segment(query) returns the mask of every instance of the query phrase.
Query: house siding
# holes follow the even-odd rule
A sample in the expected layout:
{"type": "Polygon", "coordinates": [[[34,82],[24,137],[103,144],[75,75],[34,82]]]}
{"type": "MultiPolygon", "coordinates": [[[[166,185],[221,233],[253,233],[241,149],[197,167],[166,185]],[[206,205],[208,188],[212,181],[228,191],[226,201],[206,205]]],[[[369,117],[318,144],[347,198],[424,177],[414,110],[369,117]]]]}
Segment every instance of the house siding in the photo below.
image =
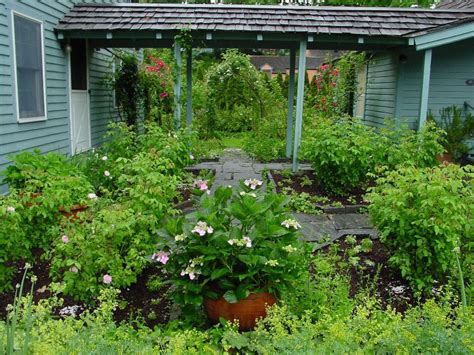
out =
{"type": "MultiPolygon", "coordinates": [[[[434,49],[433,56],[428,107],[435,117],[439,117],[439,111],[443,108],[453,105],[461,107],[467,102],[474,107],[474,86],[468,86],[465,82],[469,79],[474,79],[474,40],[467,40],[454,44],[434,49]]],[[[474,110],[470,111],[474,114],[474,110]]]]}
{"type": "MultiPolygon", "coordinates": [[[[466,40],[457,43],[433,49],[428,105],[428,109],[435,117],[439,117],[439,111],[443,108],[453,105],[461,107],[467,102],[474,107],[474,86],[468,86],[465,82],[469,79],[474,79],[474,40],[466,40]]],[[[417,52],[413,50],[408,50],[397,54],[404,54],[407,58],[407,62],[399,65],[399,70],[396,110],[396,117],[409,123],[412,128],[416,128],[418,125],[421,94],[423,59],[423,52],[417,52]]]]}
{"type": "Polygon", "coordinates": [[[367,84],[365,102],[365,111],[364,120],[369,126],[382,127],[386,118],[393,118],[395,113],[397,82],[397,56],[392,53],[385,53],[374,56],[369,64],[367,74],[367,84]]]}
{"type": "MultiPolygon", "coordinates": [[[[38,148],[43,152],[55,151],[67,154],[71,152],[70,131],[68,62],[67,57],[55,35],[54,28],[57,23],[74,4],[87,2],[94,3],[110,3],[114,0],[64,0],[50,1],[28,0],[0,0],[0,171],[4,170],[9,163],[8,157],[23,150],[38,148]],[[12,10],[43,22],[43,32],[47,107],[47,120],[40,122],[18,123],[16,115],[16,95],[13,84],[14,76],[13,39],[12,32],[12,10]]],[[[94,146],[100,143],[108,121],[114,116],[111,101],[111,95],[107,94],[102,84],[102,78],[109,68],[108,64],[111,57],[110,53],[104,51],[100,52],[90,51],[89,62],[89,79],[91,92],[90,109],[92,142],[94,146]]],[[[0,192],[6,192],[6,187],[0,183],[0,192]]]]}

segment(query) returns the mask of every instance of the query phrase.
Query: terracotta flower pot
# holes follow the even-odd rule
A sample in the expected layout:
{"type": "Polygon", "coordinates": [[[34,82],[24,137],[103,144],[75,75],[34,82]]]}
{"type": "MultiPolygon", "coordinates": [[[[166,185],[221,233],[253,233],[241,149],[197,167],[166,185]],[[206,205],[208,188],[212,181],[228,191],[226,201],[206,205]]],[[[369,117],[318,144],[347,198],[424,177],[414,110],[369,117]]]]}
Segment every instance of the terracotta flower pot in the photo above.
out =
{"type": "Polygon", "coordinates": [[[88,206],[86,205],[73,205],[70,209],[70,211],[66,211],[64,207],[60,207],[59,210],[61,214],[65,217],[74,221],[78,219],[78,213],[84,212],[84,211],[88,209],[88,206]]]}
{"type": "Polygon", "coordinates": [[[449,153],[445,152],[445,153],[438,155],[436,158],[439,162],[445,164],[452,163],[453,161],[453,156],[449,153]]]}
{"type": "Polygon", "coordinates": [[[204,299],[204,308],[211,322],[215,324],[219,322],[219,318],[221,317],[229,321],[239,320],[239,330],[243,331],[252,329],[255,327],[257,318],[266,317],[266,307],[276,303],[276,299],[270,293],[255,293],[250,295],[245,299],[241,300],[236,303],[229,303],[222,297],[216,300],[214,300],[207,298],[204,299]]]}

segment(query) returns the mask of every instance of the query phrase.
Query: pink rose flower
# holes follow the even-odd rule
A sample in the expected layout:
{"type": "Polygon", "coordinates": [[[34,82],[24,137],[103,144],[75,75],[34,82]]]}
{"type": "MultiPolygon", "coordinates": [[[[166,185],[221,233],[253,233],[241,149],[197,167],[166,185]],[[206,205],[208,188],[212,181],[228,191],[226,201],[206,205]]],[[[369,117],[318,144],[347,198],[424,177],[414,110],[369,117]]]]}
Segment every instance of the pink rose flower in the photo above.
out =
{"type": "Polygon", "coordinates": [[[70,268],[69,271],[73,273],[78,273],[78,268],[74,266],[70,268]]]}
{"type": "Polygon", "coordinates": [[[62,242],[66,244],[69,243],[70,240],[69,239],[67,235],[63,235],[61,238],[62,242]]]}

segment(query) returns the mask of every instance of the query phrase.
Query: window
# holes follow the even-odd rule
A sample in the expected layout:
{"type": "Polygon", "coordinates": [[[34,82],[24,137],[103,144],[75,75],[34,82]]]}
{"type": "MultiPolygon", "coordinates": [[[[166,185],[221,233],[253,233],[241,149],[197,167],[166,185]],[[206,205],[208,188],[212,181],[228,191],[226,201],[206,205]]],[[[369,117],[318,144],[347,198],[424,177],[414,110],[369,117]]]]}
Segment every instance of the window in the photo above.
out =
{"type": "Polygon", "coordinates": [[[14,60],[15,66],[14,70],[17,104],[17,113],[19,122],[28,122],[42,120],[46,119],[45,75],[43,56],[43,30],[42,23],[35,20],[16,13],[12,13],[13,21],[14,49],[14,60]]]}

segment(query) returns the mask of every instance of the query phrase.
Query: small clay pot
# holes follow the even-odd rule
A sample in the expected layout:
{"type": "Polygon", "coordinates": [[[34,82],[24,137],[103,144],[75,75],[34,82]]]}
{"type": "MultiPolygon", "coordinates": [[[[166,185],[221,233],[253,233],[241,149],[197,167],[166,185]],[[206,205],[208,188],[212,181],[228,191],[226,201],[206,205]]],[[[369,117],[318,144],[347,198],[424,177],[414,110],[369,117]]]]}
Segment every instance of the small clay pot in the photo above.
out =
{"type": "Polygon", "coordinates": [[[252,330],[256,325],[257,319],[262,318],[266,316],[266,307],[270,306],[276,303],[274,296],[269,293],[263,292],[265,293],[255,293],[251,294],[245,299],[240,300],[236,303],[229,303],[222,297],[216,300],[204,298],[204,308],[211,322],[214,324],[218,323],[220,317],[230,321],[238,320],[239,324],[239,330],[244,331],[252,330]]]}
{"type": "Polygon", "coordinates": [[[86,205],[73,205],[68,212],[62,207],[59,208],[60,213],[65,217],[72,220],[73,221],[77,220],[79,218],[78,213],[84,212],[84,211],[88,209],[88,206],[86,205]]]}

